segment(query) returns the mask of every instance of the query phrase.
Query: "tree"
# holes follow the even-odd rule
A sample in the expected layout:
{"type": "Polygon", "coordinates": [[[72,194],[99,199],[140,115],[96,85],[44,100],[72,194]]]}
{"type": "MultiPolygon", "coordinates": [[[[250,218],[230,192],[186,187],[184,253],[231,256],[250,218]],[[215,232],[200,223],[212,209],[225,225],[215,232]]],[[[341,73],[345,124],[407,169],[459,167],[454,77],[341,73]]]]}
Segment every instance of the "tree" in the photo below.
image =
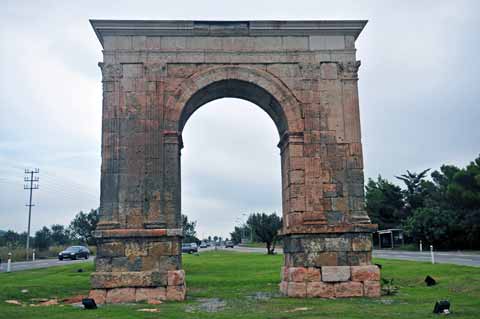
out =
{"type": "Polygon", "coordinates": [[[267,253],[269,254],[273,254],[275,249],[276,239],[277,241],[278,232],[282,226],[282,221],[280,217],[274,213],[269,215],[262,213],[256,213],[250,215],[247,221],[247,225],[253,230],[256,237],[262,242],[266,243],[267,253]]]}
{"type": "Polygon", "coordinates": [[[196,236],[196,226],[197,222],[195,221],[189,221],[187,216],[182,214],[182,224],[184,236],[183,241],[186,242],[194,242],[199,243],[200,241],[196,236]]]}
{"type": "Polygon", "coordinates": [[[42,228],[35,233],[34,241],[35,247],[39,249],[40,250],[44,250],[49,248],[51,244],[52,240],[51,236],[51,232],[49,228],[45,226],[42,227],[42,228]]]}
{"type": "Polygon", "coordinates": [[[405,199],[407,211],[410,215],[412,211],[418,208],[423,207],[424,201],[424,194],[423,192],[425,184],[424,185],[426,174],[431,169],[427,169],[418,174],[411,172],[407,170],[407,174],[403,174],[400,176],[396,176],[397,179],[402,180],[405,184],[407,188],[405,192],[405,199]]]}
{"type": "Polygon", "coordinates": [[[245,226],[240,227],[236,226],[234,227],[234,231],[230,233],[232,240],[234,243],[235,244],[241,243],[242,241],[242,239],[245,233],[245,226]]]}
{"type": "Polygon", "coordinates": [[[69,227],[73,237],[89,245],[95,245],[95,239],[93,236],[93,232],[96,228],[99,218],[98,210],[92,209],[87,215],[81,211],[76,215],[74,219],[71,223],[69,227]]]}
{"type": "Polygon", "coordinates": [[[414,210],[413,215],[408,218],[404,228],[407,233],[414,238],[441,247],[448,247],[450,242],[455,237],[451,235],[455,233],[458,223],[458,219],[456,214],[453,210],[445,209],[438,207],[425,207],[414,210]]]}
{"type": "Polygon", "coordinates": [[[378,224],[380,229],[386,229],[399,227],[404,217],[405,213],[403,209],[404,205],[403,196],[401,188],[384,179],[379,175],[376,181],[369,179],[366,188],[366,209],[373,223],[378,224]]]}
{"type": "Polygon", "coordinates": [[[64,245],[70,242],[70,231],[63,226],[64,225],[55,224],[51,226],[51,237],[54,244],[59,245],[64,245]]]}

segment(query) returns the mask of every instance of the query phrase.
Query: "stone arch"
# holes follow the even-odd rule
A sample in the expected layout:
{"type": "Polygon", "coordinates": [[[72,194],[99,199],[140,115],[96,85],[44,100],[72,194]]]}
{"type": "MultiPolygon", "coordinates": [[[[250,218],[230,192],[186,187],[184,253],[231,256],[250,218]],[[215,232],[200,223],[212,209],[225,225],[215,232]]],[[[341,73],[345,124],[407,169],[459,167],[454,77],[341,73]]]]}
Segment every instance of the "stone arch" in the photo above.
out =
{"type": "Polygon", "coordinates": [[[270,115],[279,130],[282,179],[283,240],[284,264],[280,289],[284,295],[292,297],[344,297],[380,295],[380,273],[376,266],[371,265],[372,233],[377,227],[371,224],[364,208],[364,182],[357,79],[357,70],[360,64],[355,57],[355,41],[367,21],[189,21],[91,20],[92,25],[104,49],[104,60],[101,64],[103,79],[102,153],[100,222],[95,233],[98,246],[95,271],[91,276],[92,295],[100,303],[129,302],[150,299],[184,300],[186,291],[181,255],[182,230],[181,225],[181,167],[182,129],[191,114],[205,103],[223,97],[243,98],[257,104],[270,115]]]}
{"type": "Polygon", "coordinates": [[[233,97],[247,100],[261,107],[272,119],[277,127],[280,136],[287,132],[303,132],[303,123],[300,102],[284,83],[270,73],[257,68],[238,66],[223,66],[221,67],[213,67],[196,73],[182,82],[175,92],[167,101],[165,123],[168,129],[181,132],[188,118],[201,106],[216,99],[226,97],[233,97]]]}

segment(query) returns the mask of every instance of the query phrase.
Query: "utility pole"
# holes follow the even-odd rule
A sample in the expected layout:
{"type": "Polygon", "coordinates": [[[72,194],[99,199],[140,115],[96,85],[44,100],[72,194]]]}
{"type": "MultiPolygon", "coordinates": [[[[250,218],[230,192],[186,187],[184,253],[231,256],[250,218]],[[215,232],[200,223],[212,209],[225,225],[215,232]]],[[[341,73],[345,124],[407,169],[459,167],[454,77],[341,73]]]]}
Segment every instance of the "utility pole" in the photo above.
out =
{"type": "Polygon", "coordinates": [[[26,259],[28,262],[29,256],[30,235],[31,219],[31,210],[34,205],[33,203],[32,205],[32,193],[34,189],[38,189],[39,187],[38,183],[39,179],[39,177],[33,175],[35,174],[39,174],[39,169],[37,168],[34,170],[25,169],[25,173],[26,175],[24,179],[24,181],[27,183],[23,186],[25,190],[29,190],[29,204],[25,205],[29,208],[28,221],[28,226],[26,244],[26,259]]]}

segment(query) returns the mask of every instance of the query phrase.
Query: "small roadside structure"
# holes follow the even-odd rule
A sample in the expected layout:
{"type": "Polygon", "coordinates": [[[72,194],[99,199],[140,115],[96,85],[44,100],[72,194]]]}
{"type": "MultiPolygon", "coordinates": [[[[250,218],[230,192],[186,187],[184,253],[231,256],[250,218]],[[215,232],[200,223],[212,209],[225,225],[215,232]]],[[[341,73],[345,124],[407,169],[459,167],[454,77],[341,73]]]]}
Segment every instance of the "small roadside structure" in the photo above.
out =
{"type": "Polygon", "coordinates": [[[378,235],[378,248],[381,249],[392,249],[396,247],[402,246],[404,243],[403,229],[387,229],[385,230],[380,230],[375,233],[378,235]]]}

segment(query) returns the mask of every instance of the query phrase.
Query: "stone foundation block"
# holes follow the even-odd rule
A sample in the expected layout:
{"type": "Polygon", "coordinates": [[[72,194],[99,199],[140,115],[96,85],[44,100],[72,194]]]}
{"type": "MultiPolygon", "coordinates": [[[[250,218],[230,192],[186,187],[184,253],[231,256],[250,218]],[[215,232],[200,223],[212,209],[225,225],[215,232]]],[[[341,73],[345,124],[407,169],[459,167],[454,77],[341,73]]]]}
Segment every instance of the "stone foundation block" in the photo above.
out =
{"type": "Polygon", "coordinates": [[[166,299],[170,301],[181,301],[185,300],[186,294],[186,287],[183,285],[179,285],[181,286],[167,286],[166,293],[166,299]]]}
{"type": "Polygon", "coordinates": [[[364,295],[367,297],[380,297],[381,295],[381,286],[379,281],[366,281],[362,284],[364,284],[364,295]]]}
{"type": "Polygon", "coordinates": [[[94,299],[96,304],[105,304],[106,302],[107,289],[92,289],[91,291],[90,289],[89,298],[90,298],[94,299]]]}
{"type": "Polygon", "coordinates": [[[163,301],[167,299],[166,294],[166,288],[162,287],[158,287],[154,288],[137,288],[135,297],[137,303],[138,302],[155,300],[159,300],[163,301]]]}
{"type": "Polygon", "coordinates": [[[310,282],[317,282],[321,281],[321,273],[320,269],[313,267],[308,267],[305,274],[305,281],[310,282]]]}
{"type": "Polygon", "coordinates": [[[305,281],[305,277],[307,272],[307,269],[303,267],[289,267],[288,270],[288,281],[291,282],[301,282],[305,281]]]}
{"type": "Polygon", "coordinates": [[[135,293],[136,289],[134,288],[115,288],[107,291],[106,299],[106,303],[110,304],[127,303],[132,303],[136,301],[135,293]]]}
{"type": "Polygon", "coordinates": [[[334,298],[335,296],[335,292],[334,285],[333,283],[315,282],[309,282],[307,283],[307,287],[306,294],[307,292],[307,297],[330,298],[334,298]]]}
{"type": "Polygon", "coordinates": [[[379,268],[375,265],[368,265],[366,266],[352,266],[351,268],[351,272],[352,280],[355,281],[359,282],[368,281],[379,281],[380,279],[380,272],[379,268]]]}
{"type": "Polygon", "coordinates": [[[290,297],[293,297],[302,298],[306,297],[306,283],[304,282],[289,282],[288,285],[287,295],[290,297]]]}
{"type": "Polygon", "coordinates": [[[168,286],[177,286],[184,285],[185,283],[185,274],[184,270],[177,270],[173,271],[168,271],[167,275],[168,281],[168,286]]]}
{"type": "Polygon", "coordinates": [[[341,282],[348,281],[350,278],[351,273],[350,271],[350,267],[348,266],[323,266],[325,267],[321,267],[321,271],[322,281],[327,282],[341,282]]]}
{"type": "Polygon", "coordinates": [[[288,281],[288,275],[289,267],[283,266],[282,265],[281,272],[281,280],[284,281],[288,281]]]}
{"type": "Polygon", "coordinates": [[[281,294],[287,296],[288,294],[288,281],[281,281],[279,285],[281,294]]]}
{"type": "Polygon", "coordinates": [[[350,297],[359,297],[363,296],[363,284],[360,282],[346,281],[348,282],[342,282],[336,283],[334,284],[335,290],[335,297],[341,298],[350,297]]]}

